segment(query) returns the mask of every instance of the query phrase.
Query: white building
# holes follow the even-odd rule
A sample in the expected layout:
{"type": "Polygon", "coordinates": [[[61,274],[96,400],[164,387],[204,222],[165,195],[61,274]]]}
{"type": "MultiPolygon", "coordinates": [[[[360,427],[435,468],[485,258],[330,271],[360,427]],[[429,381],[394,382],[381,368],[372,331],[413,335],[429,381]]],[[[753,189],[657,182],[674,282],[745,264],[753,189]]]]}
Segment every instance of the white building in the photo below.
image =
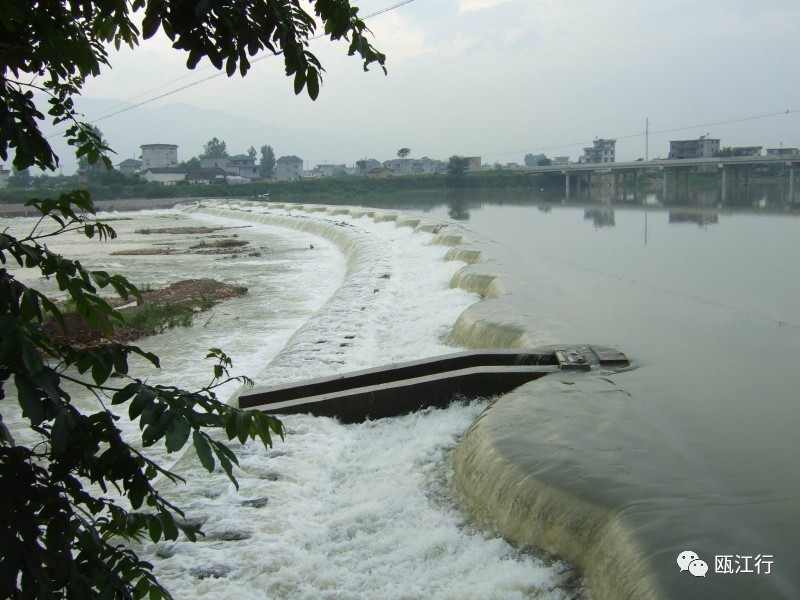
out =
{"type": "Polygon", "coordinates": [[[200,156],[201,169],[222,169],[233,176],[242,177],[250,180],[259,178],[259,169],[256,164],[256,160],[248,155],[239,154],[234,156],[212,156],[204,155],[200,156]]]}
{"type": "Polygon", "coordinates": [[[584,148],[584,153],[579,162],[584,163],[615,163],[615,146],[616,140],[606,139],[595,139],[592,147],[584,148]]]}
{"type": "Polygon", "coordinates": [[[419,174],[427,174],[442,173],[446,172],[446,164],[444,161],[424,157],[417,159],[403,158],[391,159],[383,162],[383,166],[400,175],[419,174]]]}
{"type": "Polygon", "coordinates": [[[162,168],[151,168],[144,170],[141,176],[148,182],[157,182],[166,185],[175,185],[177,182],[186,180],[187,171],[181,168],[175,167],[164,167],[162,168]]]}
{"type": "Polygon", "coordinates": [[[117,165],[117,170],[123,173],[130,174],[138,173],[141,169],[142,165],[142,161],[130,158],[125,160],[124,160],[117,165]]]}
{"type": "Polygon", "coordinates": [[[250,180],[259,178],[259,168],[256,163],[256,159],[248,155],[241,154],[229,157],[227,167],[222,167],[233,175],[249,179],[250,180]]]}
{"type": "Polygon", "coordinates": [[[303,173],[303,160],[295,155],[281,156],[276,162],[275,173],[275,179],[279,181],[299,180],[303,173]]]}
{"type": "Polygon", "coordinates": [[[762,146],[751,146],[747,147],[735,147],[731,148],[733,156],[761,156],[762,146]]]}
{"type": "Polygon", "coordinates": [[[770,148],[766,149],[766,156],[795,156],[800,155],[800,149],[796,148],[770,148]]]}
{"type": "Polygon", "coordinates": [[[216,168],[225,169],[228,164],[229,160],[229,155],[219,156],[210,156],[203,155],[199,156],[201,169],[211,169],[216,168]]]}
{"type": "Polygon", "coordinates": [[[345,164],[322,164],[316,166],[313,171],[319,174],[320,177],[332,177],[338,173],[342,172],[346,172],[347,168],[345,164]]]}
{"type": "Polygon", "coordinates": [[[720,149],[720,140],[702,136],[695,140],[680,140],[670,141],[670,146],[669,159],[686,159],[709,158],[714,156],[720,149]]]}
{"type": "Polygon", "coordinates": [[[173,144],[145,144],[140,147],[142,153],[141,158],[142,162],[140,170],[145,171],[150,168],[172,168],[178,166],[178,153],[177,155],[178,146],[173,144]]]}

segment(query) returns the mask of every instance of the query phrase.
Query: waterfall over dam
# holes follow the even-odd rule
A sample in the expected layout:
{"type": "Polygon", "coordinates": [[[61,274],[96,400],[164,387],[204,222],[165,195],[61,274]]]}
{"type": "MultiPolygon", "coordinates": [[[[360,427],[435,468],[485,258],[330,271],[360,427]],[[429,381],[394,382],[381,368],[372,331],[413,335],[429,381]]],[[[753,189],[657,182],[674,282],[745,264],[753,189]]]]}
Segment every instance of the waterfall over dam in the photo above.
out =
{"type": "MultiPolygon", "coordinates": [[[[118,239],[101,245],[74,239],[54,240],[53,248],[98,269],[126,273],[135,284],[159,287],[190,277],[206,276],[249,288],[249,293],[198,315],[192,328],[170,330],[141,344],[161,356],[164,370],[143,375],[153,381],[194,389],[208,382],[205,349],[219,346],[232,356],[236,370],[268,388],[472,349],[523,350],[551,346],[610,346],[626,353],[634,365],[622,371],[552,372],[503,396],[350,425],[325,417],[286,415],[288,438],[271,449],[233,444],[240,461],[238,493],[221,473],[207,474],[190,451],[173,463],[185,486],[162,485],[161,490],[208,533],[201,542],[143,543],[138,549],[176,597],[235,598],[401,597],[418,598],[792,598],[798,596],[796,480],[791,451],[798,414],[793,399],[798,320],[792,311],[793,278],[769,296],[776,301],[749,306],[747,290],[709,298],[722,268],[693,233],[650,218],[646,253],[614,242],[642,213],[616,210],[617,231],[591,230],[582,211],[555,207],[548,213],[533,207],[474,208],[468,228],[447,218],[447,207],[418,216],[392,210],[238,201],[205,201],[177,209],[117,214],[118,239]],[[683,551],[694,551],[713,569],[715,555],[761,554],[773,560],[770,574],[692,576],[675,561],[683,551]],[[235,257],[191,252],[202,237],[159,233],[164,224],[223,228],[215,237],[236,237],[250,245],[235,257]],[[685,283],[687,268],[663,243],[673,231],[700,274],[697,290],[685,283]],[[608,250],[589,246],[602,238],[608,250]]],[[[785,256],[769,243],[786,240],[785,219],[742,223],[733,218],[728,255],[745,233],[760,241],[745,256],[785,256]]],[[[176,459],[162,448],[148,448],[150,455],[165,465],[176,459]]],[[[138,426],[120,418],[127,440],[141,435],[138,426]]],[[[228,385],[219,395],[235,404],[241,391],[228,385]]],[[[21,416],[3,413],[16,438],[21,416]]],[[[763,268],[754,292],[772,288],[763,268]]],[[[726,240],[722,225],[701,240],[726,240]]]]}
{"type": "MultiPolygon", "coordinates": [[[[596,495],[568,489],[541,475],[559,467],[547,461],[553,455],[547,444],[557,432],[540,437],[531,433],[542,417],[544,398],[560,403],[561,393],[553,393],[553,386],[581,389],[581,398],[599,410],[598,399],[609,400],[611,389],[621,400],[630,399],[623,391],[593,375],[559,373],[528,384],[497,400],[478,418],[459,445],[454,457],[455,483],[464,504],[475,518],[516,544],[540,547],[579,566],[587,576],[590,592],[594,598],[668,598],[625,526],[596,495]],[[535,461],[535,469],[526,460],[535,461]]],[[[348,292],[352,276],[367,268],[362,260],[367,254],[357,232],[348,223],[335,220],[338,216],[369,217],[378,222],[393,222],[398,226],[436,232],[433,243],[450,247],[445,258],[470,263],[453,274],[450,285],[477,294],[484,300],[468,307],[457,316],[450,337],[451,343],[466,348],[531,348],[560,341],[531,329],[532,314],[522,314],[508,301],[501,268],[484,261],[484,255],[457,226],[403,216],[398,213],[313,205],[261,205],[242,202],[216,208],[206,207],[191,209],[207,215],[231,217],[231,213],[248,213],[237,217],[254,222],[293,228],[318,235],[335,243],[347,257],[348,275],[331,302],[360,302],[354,289],[348,292]]],[[[311,347],[319,336],[311,324],[305,332],[301,329],[272,363],[271,372],[281,374],[283,360],[292,365],[303,344],[311,347]]],[[[274,385],[299,379],[291,368],[288,374],[271,378],[274,385]]],[[[533,318],[546,321],[546,316],[533,314],[533,318]]]]}
{"type": "MultiPolygon", "coordinates": [[[[786,551],[767,514],[733,493],[727,501],[728,484],[682,446],[683,439],[652,420],[650,398],[641,395],[652,388],[654,371],[649,361],[641,368],[635,348],[618,347],[634,360],[633,369],[617,374],[547,376],[496,400],[472,425],[454,453],[454,486],[473,517],[520,547],[535,546],[578,565],[587,578],[590,594],[597,598],[684,598],[700,593],[707,598],[729,598],[733,588],[746,596],[792,597],[798,586],[786,569],[758,578],[692,577],[681,571],[674,559],[683,550],[695,550],[712,566],[715,555],[750,549],[768,554],[770,547],[786,551]],[[726,513],[747,519],[756,530],[729,527],[726,513]]],[[[358,209],[267,205],[263,210],[280,219],[301,217],[311,211],[331,222],[339,216],[359,219],[363,216],[434,233],[433,243],[449,247],[445,258],[469,263],[450,277],[451,288],[467,290],[483,299],[463,309],[452,322],[449,342],[464,348],[533,348],[552,344],[609,343],[609,339],[596,336],[601,327],[589,328],[591,339],[575,338],[575,327],[567,327],[552,310],[552,297],[562,297],[565,306],[590,301],[595,290],[602,292],[596,299],[604,304],[607,285],[628,285],[624,279],[608,278],[586,295],[571,296],[552,273],[505,245],[502,261],[479,240],[452,222],[404,216],[398,213],[358,209]]],[[[673,371],[668,382],[680,384],[682,373],[673,371]]],[[[647,286],[647,294],[662,294],[660,287],[647,286]]],[[[586,285],[598,278],[593,271],[586,276],[586,285]]],[[[699,317],[687,312],[688,322],[699,317]]],[[[677,345],[670,352],[681,353],[677,345]]]]}

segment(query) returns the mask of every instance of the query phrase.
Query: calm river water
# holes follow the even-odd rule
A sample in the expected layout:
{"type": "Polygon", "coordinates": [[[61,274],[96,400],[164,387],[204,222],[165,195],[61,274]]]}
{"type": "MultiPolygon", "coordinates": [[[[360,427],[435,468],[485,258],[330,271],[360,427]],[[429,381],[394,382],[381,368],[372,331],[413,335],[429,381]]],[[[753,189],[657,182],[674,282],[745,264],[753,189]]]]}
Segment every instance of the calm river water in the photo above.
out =
{"type": "Polygon", "coordinates": [[[800,478],[798,474],[800,407],[800,217],[769,191],[739,201],[748,207],[717,207],[718,190],[698,194],[705,202],[663,207],[656,196],[634,207],[595,203],[573,206],[550,202],[519,205],[456,201],[426,214],[440,218],[456,215],[474,235],[488,260],[476,271],[499,274],[506,290],[495,310],[546,343],[595,343],[615,346],[634,360],[632,370],[613,376],[615,387],[628,398],[586,395],[579,406],[557,389],[543,388],[528,409],[541,409],[540,420],[534,415],[524,430],[512,428],[517,457],[532,472],[565,492],[608,509],[635,544],[641,560],[670,598],[800,598],[800,478]],[[681,572],[675,560],[682,551],[693,551],[710,566],[705,579],[681,572]],[[728,556],[732,573],[725,573],[725,560],[728,556]]]}

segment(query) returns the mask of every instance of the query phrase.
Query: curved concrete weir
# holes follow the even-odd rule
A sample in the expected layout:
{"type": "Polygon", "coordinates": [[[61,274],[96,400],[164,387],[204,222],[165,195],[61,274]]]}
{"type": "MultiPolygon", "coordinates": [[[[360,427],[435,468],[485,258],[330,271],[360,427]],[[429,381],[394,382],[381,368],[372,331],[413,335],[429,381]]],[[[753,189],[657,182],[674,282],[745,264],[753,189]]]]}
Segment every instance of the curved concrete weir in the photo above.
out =
{"type": "MultiPolygon", "coordinates": [[[[571,561],[584,571],[592,598],[797,598],[795,544],[791,485],[762,489],[760,472],[770,472],[769,449],[784,450],[771,442],[766,424],[757,420],[759,407],[768,400],[758,395],[768,388],[748,374],[757,372],[759,354],[744,362],[724,344],[697,343],[702,332],[721,332],[733,313],[713,311],[706,304],[672,314],[681,296],[664,296],[632,279],[626,287],[635,301],[621,303],[618,293],[606,294],[607,288],[619,288],[621,280],[583,269],[566,286],[561,277],[562,261],[549,267],[523,249],[530,232],[520,220],[519,246],[501,247],[465,239],[463,227],[443,221],[418,222],[413,229],[438,234],[433,242],[449,247],[446,257],[471,263],[452,276],[450,287],[467,289],[485,298],[452,318],[451,342],[466,348],[524,349],[580,341],[615,343],[643,361],[641,367],[621,374],[549,374],[500,398],[474,422],[456,451],[454,484],[474,518],[521,545],[531,544],[571,561]],[[693,407],[709,396],[723,412],[729,408],[723,397],[735,386],[744,386],[758,402],[748,402],[748,411],[733,403],[728,428],[707,437],[721,442],[733,423],[743,447],[721,444],[736,460],[721,461],[693,424],[676,426],[679,417],[693,418],[693,407]],[[693,577],[679,570],[675,558],[682,550],[694,550],[713,568],[715,554],[759,552],[775,556],[775,567],[769,576],[725,576],[693,577]],[[670,332],[687,327],[691,334],[645,338],[639,329],[663,303],[654,318],[666,320],[670,332]],[[709,367],[720,370],[714,394],[694,394],[709,367]],[[721,358],[706,364],[703,350],[721,350],[721,358]],[[750,448],[760,445],[758,462],[748,458],[750,448]],[[656,369],[655,359],[678,368],[656,369]],[[558,321],[560,314],[570,314],[575,322],[558,321]],[[734,421],[739,411],[749,418],[734,421]]],[[[343,247],[351,271],[370,256],[348,239],[355,228],[337,225],[346,218],[333,216],[319,233],[343,247]]],[[[290,205],[270,205],[266,222],[300,228],[322,228],[290,205]]],[[[784,326],[778,335],[767,336],[782,359],[774,363],[785,368],[796,353],[784,326]]],[[[412,225],[413,221],[402,214],[350,209],[351,216],[372,214],[373,220],[412,225]]],[[[794,476],[788,457],[778,464],[787,481],[794,476]]],[[[746,331],[764,333],[744,316],[746,331]]],[[[385,283],[380,270],[373,273],[376,287],[385,283]]],[[[791,419],[780,423],[790,440],[791,419]]],[[[506,234],[504,226],[496,228],[498,238],[506,234]]],[[[781,376],[773,367],[764,372],[781,376]]]]}
{"type": "MultiPolygon", "coordinates": [[[[610,598],[615,596],[621,582],[612,580],[605,586],[605,572],[590,566],[597,561],[588,552],[592,542],[607,536],[611,529],[605,525],[610,512],[584,499],[576,490],[573,494],[547,484],[539,478],[536,465],[527,463],[503,444],[515,427],[541,414],[530,406],[518,412],[510,408],[516,405],[515,398],[525,397],[533,382],[500,399],[475,423],[458,448],[455,461],[456,483],[461,492],[464,503],[474,516],[510,540],[543,548],[576,564],[587,572],[593,595],[608,587],[610,598]]],[[[435,222],[424,222],[395,212],[371,211],[370,217],[377,222],[393,222],[419,229],[437,228],[435,243],[452,247],[446,257],[469,263],[454,275],[449,285],[480,294],[485,299],[462,312],[450,336],[454,344],[471,348],[517,349],[531,348],[555,341],[536,339],[528,333],[524,319],[515,311],[505,309],[507,293],[502,272],[491,262],[485,263],[482,251],[474,247],[458,228],[435,222]]],[[[301,230],[322,236],[336,244],[347,257],[347,279],[361,267],[364,249],[349,227],[337,223],[335,216],[347,214],[348,209],[337,207],[333,209],[317,205],[267,204],[268,214],[258,210],[264,204],[239,201],[224,207],[214,205],[191,209],[222,216],[235,212],[248,212],[247,220],[301,230]],[[331,215],[332,220],[313,219],[299,213],[331,215]]],[[[559,374],[580,381],[595,376],[559,374]]],[[[643,581],[647,578],[630,572],[631,580],[643,581]]],[[[362,216],[364,210],[349,209],[352,216],[362,216]]],[[[626,554],[617,552],[620,561],[626,554]]],[[[619,549],[627,546],[616,541],[619,549]]],[[[640,583],[633,589],[642,590],[640,583]]]]}
{"type": "MultiPolygon", "coordinates": [[[[465,504],[478,520],[519,545],[534,545],[580,566],[585,572],[594,599],[653,599],[667,597],[659,582],[653,578],[641,550],[627,534],[626,520],[637,518],[636,509],[618,510],[613,487],[598,484],[585,455],[586,439],[581,445],[580,455],[571,438],[593,428],[586,421],[604,422],[611,406],[616,416],[622,415],[632,399],[605,377],[558,373],[525,385],[498,400],[477,419],[458,446],[454,457],[457,487],[465,504]],[[556,410],[552,403],[558,403],[557,414],[569,413],[575,430],[565,430],[563,420],[549,418],[556,410]]],[[[597,426],[594,440],[596,460],[614,460],[614,441],[603,435],[603,426],[597,426]]]]}

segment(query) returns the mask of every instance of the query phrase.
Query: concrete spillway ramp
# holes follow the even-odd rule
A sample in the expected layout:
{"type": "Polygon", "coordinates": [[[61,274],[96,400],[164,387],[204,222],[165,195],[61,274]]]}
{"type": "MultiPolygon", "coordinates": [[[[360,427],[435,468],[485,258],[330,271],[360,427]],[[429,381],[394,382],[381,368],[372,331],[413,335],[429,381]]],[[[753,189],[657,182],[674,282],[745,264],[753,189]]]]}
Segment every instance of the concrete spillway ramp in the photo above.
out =
{"type": "Polygon", "coordinates": [[[504,350],[468,351],[290,384],[254,390],[239,397],[239,407],[254,408],[273,414],[307,413],[317,416],[334,417],[345,423],[395,416],[433,406],[445,407],[455,398],[493,397],[507,393],[521,385],[558,371],[587,371],[595,367],[609,368],[627,366],[628,362],[623,354],[606,348],[585,346],[572,348],[558,347],[524,351],[504,350]]]}

